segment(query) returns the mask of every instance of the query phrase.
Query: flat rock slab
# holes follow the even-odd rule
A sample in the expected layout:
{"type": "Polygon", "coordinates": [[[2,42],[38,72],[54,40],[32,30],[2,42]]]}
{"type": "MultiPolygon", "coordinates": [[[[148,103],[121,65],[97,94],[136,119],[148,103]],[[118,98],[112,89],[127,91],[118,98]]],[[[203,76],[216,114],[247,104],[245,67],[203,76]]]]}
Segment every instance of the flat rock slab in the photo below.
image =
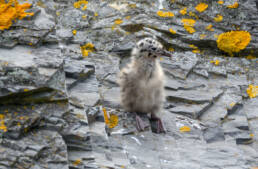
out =
{"type": "Polygon", "coordinates": [[[0,142],[0,150],[1,154],[0,161],[0,165],[1,169],[7,169],[11,167],[14,168],[21,168],[19,167],[28,168],[47,168],[54,168],[58,167],[59,168],[68,169],[68,165],[67,158],[68,157],[66,145],[64,141],[61,136],[55,131],[38,130],[31,133],[19,140],[1,139],[0,142]]]}
{"type": "Polygon", "coordinates": [[[195,119],[199,118],[202,114],[204,112],[210,107],[212,103],[205,103],[201,104],[187,104],[179,105],[175,107],[168,109],[171,113],[174,113],[184,115],[195,119]]]}
{"type": "Polygon", "coordinates": [[[164,71],[168,74],[181,79],[185,79],[189,73],[194,67],[197,63],[198,59],[195,54],[194,54],[190,52],[187,52],[183,54],[181,53],[174,53],[172,59],[168,59],[166,58],[161,61],[162,66],[164,67],[164,71]]]}
{"type": "Polygon", "coordinates": [[[213,100],[218,98],[224,92],[221,90],[188,90],[172,91],[168,91],[170,90],[166,91],[166,96],[168,101],[181,102],[186,102],[191,103],[191,102],[195,103],[199,103],[212,102],[213,100]]]}

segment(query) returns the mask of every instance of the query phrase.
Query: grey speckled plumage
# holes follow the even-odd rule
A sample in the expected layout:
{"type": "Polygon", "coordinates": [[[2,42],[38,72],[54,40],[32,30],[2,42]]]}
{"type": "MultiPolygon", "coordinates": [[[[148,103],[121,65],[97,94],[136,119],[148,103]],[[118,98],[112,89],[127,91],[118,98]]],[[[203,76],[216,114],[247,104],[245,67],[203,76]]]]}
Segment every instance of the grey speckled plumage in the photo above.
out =
{"type": "Polygon", "coordinates": [[[149,113],[155,116],[155,117],[159,117],[159,113],[161,112],[163,106],[164,98],[164,84],[165,78],[164,73],[157,57],[158,56],[165,55],[169,56],[171,54],[162,49],[163,47],[159,42],[151,38],[146,38],[139,41],[134,49],[133,48],[131,62],[123,68],[119,74],[118,81],[119,87],[120,85],[121,104],[125,110],[129,112],[144,113],[149,113]]]}

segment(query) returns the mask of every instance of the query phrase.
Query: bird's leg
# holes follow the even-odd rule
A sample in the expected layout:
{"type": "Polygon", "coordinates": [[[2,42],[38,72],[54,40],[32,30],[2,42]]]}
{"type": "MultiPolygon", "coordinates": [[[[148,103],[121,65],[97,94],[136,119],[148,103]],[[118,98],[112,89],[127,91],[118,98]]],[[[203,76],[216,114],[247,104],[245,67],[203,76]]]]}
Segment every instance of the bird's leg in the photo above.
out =
{"type": "Polygon", "coordinates": [[[136,127],[138,131],[144,131],[145,128],[149,126],[149,125],[144,122],[140,117],[141,116],[137,115],[137,113],[135,113],[136,123],[136,127]]]}
{"type": "Polygon", "coordinates": [[[164,126],[160,118],[158,117],[153,113],[151,113],[151,121],[154,121],[155,123],[155,127],[154,125],[155,130],[153,130],[153,132],[160,133],[166,133],[164,126]]]}

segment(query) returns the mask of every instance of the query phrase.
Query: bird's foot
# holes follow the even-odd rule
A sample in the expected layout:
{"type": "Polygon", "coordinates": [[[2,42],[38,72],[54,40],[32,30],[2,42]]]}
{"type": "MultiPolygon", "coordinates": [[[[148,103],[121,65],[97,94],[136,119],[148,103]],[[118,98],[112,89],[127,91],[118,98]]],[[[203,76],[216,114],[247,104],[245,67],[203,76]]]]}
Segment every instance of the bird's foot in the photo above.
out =
{"type": "Polygon", "coordinates": [[[149,125],[144,122],[140,117],[140,116],[136,114],[136,127],[138,131],[144,131],[146,127],[149,127],[149,125]]]}
{"type": "Polygon", "coordinates": [[[151,128],[154,133],[159,133],[157,134],[162,133],[166,133],[166,131],[162,122],[160,118],[153,114],[151,114],[151,120],[150,118],[151,124],[151,128]]]}

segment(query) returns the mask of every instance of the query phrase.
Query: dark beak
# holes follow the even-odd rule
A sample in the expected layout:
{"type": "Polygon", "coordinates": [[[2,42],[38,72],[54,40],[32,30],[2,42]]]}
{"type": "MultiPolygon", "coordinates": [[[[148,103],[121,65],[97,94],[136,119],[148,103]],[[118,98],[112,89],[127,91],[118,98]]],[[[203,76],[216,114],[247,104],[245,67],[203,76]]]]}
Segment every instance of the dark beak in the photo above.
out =
{"type": "Polygon", "coordinates": [[[163,50],[158,51],[158,55],[160,56],[164,56],[171,57],[173,55],[168,51],[163,49],[163,50]]]}

